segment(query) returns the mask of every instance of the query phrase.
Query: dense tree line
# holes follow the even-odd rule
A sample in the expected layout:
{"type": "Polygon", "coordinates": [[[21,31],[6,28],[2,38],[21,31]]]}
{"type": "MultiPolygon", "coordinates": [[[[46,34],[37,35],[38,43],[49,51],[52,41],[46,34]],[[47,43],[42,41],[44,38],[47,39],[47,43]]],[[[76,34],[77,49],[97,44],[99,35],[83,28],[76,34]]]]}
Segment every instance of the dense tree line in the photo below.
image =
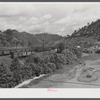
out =
{"type": "Polygon", "coordinates": [[[26,58],[25,58],[23,62],[17,58],[14,58],[12,61],[10,66],[5,66],[4,63],[1,63],[0,66],[0,87],[5,88],[10,88],[14,87],[19,84],[25,80],[32,78],[36,76],[40,76],[42,74],[52,73],[59,69],[62,69],[64,65],[66,65],[71,64],[78,60],[79,56],[81,56],[81,53],[78,53],[80,52],[74,49],[70,50],[71,49],[63,49],[61,53],[57,53],[53,51],[48,51],[32,54],[26,58]]]}

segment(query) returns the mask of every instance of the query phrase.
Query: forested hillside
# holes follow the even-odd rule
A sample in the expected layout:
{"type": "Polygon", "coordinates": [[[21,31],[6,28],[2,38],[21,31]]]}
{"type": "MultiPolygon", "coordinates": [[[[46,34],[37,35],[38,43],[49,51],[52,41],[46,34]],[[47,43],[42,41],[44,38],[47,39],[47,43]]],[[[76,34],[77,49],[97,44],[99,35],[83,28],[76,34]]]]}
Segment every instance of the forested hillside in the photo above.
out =
{"type": "Polygon", "coordinates": [[[1,46],[5,47],[6,45],[6,47],[11,46],[23,46],[28,47],[30,45],[33,47],[39,47],[43,44],[43,40],[45,42],[45,46],[46,44],[47,46],[51,44],[52,45],[57,41],[61,40],[63,37],[61,36],[50,34],[44,33],[43,35],[43,33],[36,35],[25,32],[20,32],[16,30],[15,30],[8,29],[2,32],[1,30],[0,35],[0,46],[3,47],[1,46]]]}
{"type": "Polygon", "coordinates": [[[96,39],[100,40],[100,20],[99,19],[96,21],[91,23],[87,23],[87,25],[81,28],[78,28],[80,29],[76,31],[75,29],[75,31],[72,35],[72,37],[81,37],[79,36],[84,37],[88,37],[86,38],[90,37],[90,36],[95,38],[96,39]]]}
{"type": "Polygon", "coordinates": [[[96,21],[91,23],[87,23],[87,25],[81,28],[78,28],[80,29],[73,31],[75,32],[71,34],[73,35],[67,37],[66,40],[66,44],[69,45],[73,44],[73,46],[78,45],[83,45],[89,47],[87,46],[92,46],[95,42],[100,41],[100,20],[98,20],[96,21]]]}

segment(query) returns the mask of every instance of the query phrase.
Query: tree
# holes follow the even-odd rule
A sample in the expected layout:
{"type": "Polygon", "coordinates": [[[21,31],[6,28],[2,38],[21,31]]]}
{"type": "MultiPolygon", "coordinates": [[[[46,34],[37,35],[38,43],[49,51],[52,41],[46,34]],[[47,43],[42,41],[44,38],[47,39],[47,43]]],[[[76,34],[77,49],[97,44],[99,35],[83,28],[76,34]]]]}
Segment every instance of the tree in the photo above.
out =
{"type": "Polygon", "coordinates": [[[24,48],[25,44],[23,41],[22,41],[20,42],[21,46],[23,46],[24,48]]]}
{"type": "Polygon", "coordinates": [[[59,43],[57,49],[57,53],[61,53],[65,48],[64,43],[60,42],[62,43],[59,43]]]}
{"type": "Polygon", "coordinates": [[[88,21],[87,25],[89,26],[90,24],[88,21]]]}
{"type": "Polygon", "coordinates": [[[10,29],[8,29],[2,33],[6,34],[5,35],[7,41],[10,42],[12,41],[13,37],[13,31],[10,29]]]}
{"type": "Polygon", "coordinates": [[[32,42],[30,41],[28,41],[28,46],[31,50],[32,46],[32,42]]]}
{"type": "Polygon", "coordinates": [[[7,41],[5,37],[2,37],[1,42],[4,47],[6,47],[7,41]]]}
{"type": "Polygon", "coordinates": [[[1,62],[0,67],[0,87],[5,88],[12,87],[14,85],[10,83],[12,83],[12,78],[13,80],[12,74],[9,68],[10,67],[5,66],[3,62],[1,62]]]}
{"type": "Polygon", "coordinates": [[[10,69],[13,74],[13,78],[15,79],[17,85],[18,84],[21,82],[20,69],[21,64],[20,63],[18,58],[17,57],[13,59],[11,64],[10,69]]]}
{"type": "Polygon", "coordinates": [[[67,35],[67,38],[71,37],[69,36],[71,35],[67,35]]]}
{"type": "Polygon", "coordinates": [[[81,48],[73,48],[74,52],[76,55],[79,60],[82,56],[82,52],[81,48]]]}
{"type": "Polygon", "coordinates": [[[5,67],[3,62],[1,62],[0,67],[0,76],[1,78],[3,74],[6,74],[6,67],[5,67]]]}
{"type": "Polygon", "coordinates": [[[17,38],[15,38],[14,37],[13,42],[15,45],[17,50],[17,47],[20,42],[17,38]]]}

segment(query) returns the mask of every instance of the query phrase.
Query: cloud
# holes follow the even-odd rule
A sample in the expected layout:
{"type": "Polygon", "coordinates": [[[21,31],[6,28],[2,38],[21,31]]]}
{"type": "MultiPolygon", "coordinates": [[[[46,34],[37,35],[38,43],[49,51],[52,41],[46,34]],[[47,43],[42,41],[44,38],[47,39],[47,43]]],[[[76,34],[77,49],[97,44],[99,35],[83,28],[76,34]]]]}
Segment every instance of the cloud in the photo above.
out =
{"type": "Polygon", "coordinates": [[[43,15],[45,16],[41,17],[41,20],[44,20],[42,19],[47,20],[52,18],[52,15],[50,14],[46,14],[48,15],[43,15]]]}
{"type": "Polygon", "coordinates": [[[52,15],[48,14],[43,16],[42,16],[39,18],[34,17],[26,18],[28,17],[22,18],[20,18],[20,22],[21,22],[19,26],[20,31],[21,30],[25,30],[24,29],[28,31],[29,32],[31,32],[35,30],[35,31],[38,30],[42,30],[42,31],[48,26],[50,22],[49,21],[52,17],[52,15]],[[27,26],[28,26],[28,27],[27,28],[27,26]]]}
{"type": "Polygon", "coordinates": [[[52,3],[45,4],[25,3],[18,3],[10,4],[5,3],[7,4],[0,4],[0,30],[4,30],[9,28],[14,29],[16,29],[20,31],[25,31],[29,32],[33,34],[36,34],[40,32],[47,32],[54,33],[62,35],[72,34],[73,31],[85,25],[89,22],[92,23],[90,22],[97,20],[99,17],[100,19],[100,10],[99,12],[100,7],[100,3],[96,4],[78,3],[66,3],[62,4],[60,3],[56,4],[52,3]]]}
{"type": "Polygon", "coordinates": [[[28,15],[32,14],[32,9],[34,12],[35,9],[33,5],[31,4],[27,5],[29,4],[18,4],[14,3],[16,4],[0,4],[0,16],[5,16],[3,17],[10,16],[17,16],[15,15],[19,16],[18,15],[20,16],[30,14],[28,15]]]}
{"type": "Polygon", "coordinates": [[[80,10],[78,6],[78,9],[73,11],[73,13],[69,14],[64,17],[57,20],[52,24],[54,24],[59,25],[57,24],[65,26],[61,28],[63,29],[58,32],[63,32],[60,34],[64,33],[62,34],[66,35],[66,33],[71,34],[73,33],[73,31],[78,29],[79,28],[84,27],[82,26],[87,25],[88,21],[90,23],[93,21],[95,21],[100,18],[100,11],[99,13],[100,6],[96,5],[90,5],[90,6],[85,8],[85,6],[81,9],[80,7],[80,10]]]}

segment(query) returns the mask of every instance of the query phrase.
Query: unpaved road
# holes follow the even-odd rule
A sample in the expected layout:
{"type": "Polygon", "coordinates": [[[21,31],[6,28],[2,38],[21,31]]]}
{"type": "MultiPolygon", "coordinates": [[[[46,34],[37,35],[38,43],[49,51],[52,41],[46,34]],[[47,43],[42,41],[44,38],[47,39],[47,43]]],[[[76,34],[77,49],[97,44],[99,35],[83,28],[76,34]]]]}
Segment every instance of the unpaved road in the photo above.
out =
{"type": "MultiPolygon", "coordinates": [[[[100,79],[94,82],[89,83],[87,82],[88,83],[84,82],[79,82],[76,80],[76,76],[78,75],[76,75],[77,71],[73,70],[71,70],[67,68],[69,66],[65,66],[65,67],[62,71],[58,71],[58,72],[52,75],[48,75],[40,79],[33,81],[26,85],[22,86],[22,88],[96,88],[100,87],[100,79]]],[[[82,59],[84,62],[85,60],[86,66],[95,68],[96,70],[100,70],[100,55],[84,55],[84,57],[82,59]]],[[[74,65],[74,67],[80,67],[83,65],[74,65]]]]}

